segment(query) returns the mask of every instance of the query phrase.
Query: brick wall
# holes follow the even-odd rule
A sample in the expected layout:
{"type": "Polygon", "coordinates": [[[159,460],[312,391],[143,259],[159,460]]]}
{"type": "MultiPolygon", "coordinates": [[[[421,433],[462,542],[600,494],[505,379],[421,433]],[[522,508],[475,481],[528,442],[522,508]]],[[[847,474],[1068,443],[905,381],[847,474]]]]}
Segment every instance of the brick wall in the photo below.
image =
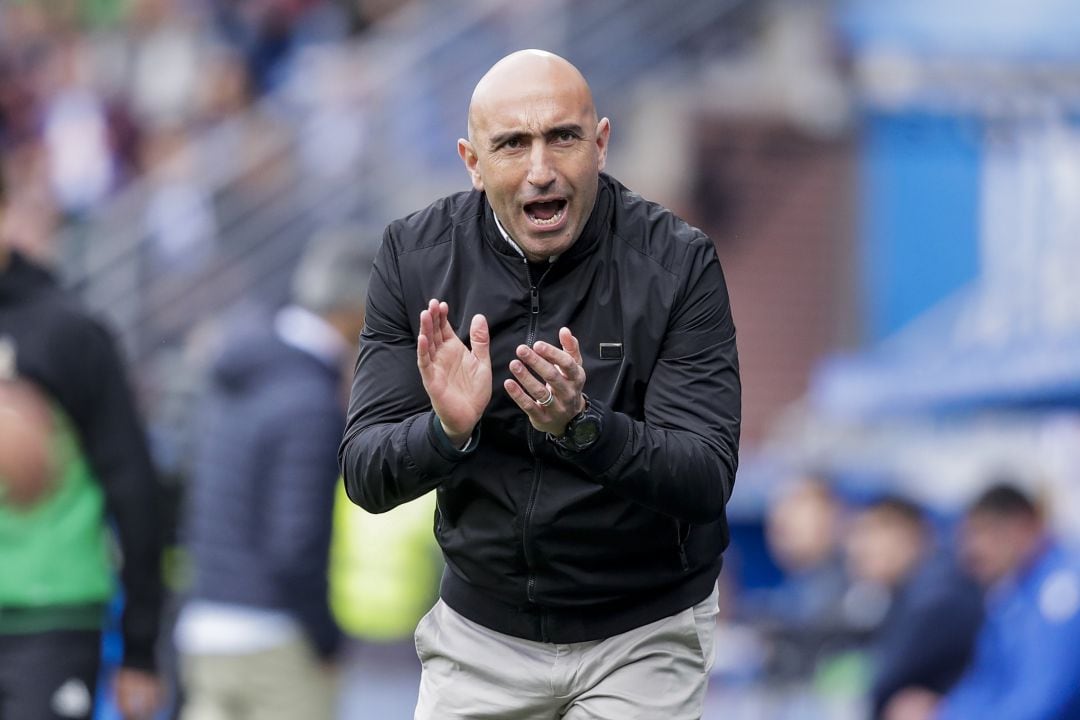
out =
{"type": "Polygon", "coordinates": [[[727,276],[738,333],[744,392],[744,437],[747,447],[759,442],[783,409],[805,392],[810,373],[824,353],[853,344],[858,337],[860,314],[856,306],[857,266],[854,250],[854,144],[851,138],[816,139],[778,122],[707,117],[696,122],[699,141],[690,219],[714,237],[727,276]]]}

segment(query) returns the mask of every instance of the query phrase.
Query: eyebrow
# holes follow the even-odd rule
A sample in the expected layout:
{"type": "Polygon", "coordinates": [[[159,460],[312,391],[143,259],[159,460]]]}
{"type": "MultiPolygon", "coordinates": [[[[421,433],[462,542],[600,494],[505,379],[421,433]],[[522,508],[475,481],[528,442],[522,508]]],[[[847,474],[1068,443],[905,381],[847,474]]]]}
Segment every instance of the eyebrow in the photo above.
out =
{"type": "MultiPolygon", "coordinates": [[[[515,139],[521,139],[529,136],[531,134],[520,130],[511,130],[492,135],[489,140],[490,147],[497,148],[509,141],[515,139]]],[[[568,123],[555,126],[544,131],[543,135],[547,138],[553,137],[566,132],[573,134],[578,137],[584,137],[584,132],[581,126],[575,123],[568,123]]]]}
{"type": "Polygon", "coordinates": [[[510,140],[523,138],[527,136],[527,133],[517,130],[494,134],[489,139],[489,144],[491,148],[498,148],[510,140]]]}

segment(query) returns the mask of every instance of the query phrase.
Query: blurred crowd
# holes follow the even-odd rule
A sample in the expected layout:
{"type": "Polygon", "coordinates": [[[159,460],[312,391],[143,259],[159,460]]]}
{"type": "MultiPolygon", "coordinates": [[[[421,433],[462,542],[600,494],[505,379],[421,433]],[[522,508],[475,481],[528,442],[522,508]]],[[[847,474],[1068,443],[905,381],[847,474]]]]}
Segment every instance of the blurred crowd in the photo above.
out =
{"type": "MultiPolygon", "coordinates": [[[[136,177],[155,173],[189,136],[241,112],[288,80],[295,59],[306,46],[341,42],[356,35],[400,4],[366,0],[111,0],[16,1],[0,4],[0,148],[10,191],[3,235],[29,252],[47,258],[56,256],[49,237],[58,224],[79,220],[136,177]]],[[[186,235],[198,234],[206,218],[189,218],[186,235]]],[[[176,198],[180,214],[196,205],[191,199],[176,198]]],[[[158,223],[175,220],[163,206],[158,223]]]]}
{"type": "MultiPolygon", "coordinates": [[[[362,280],[378,233],[319,220],[288,225],[287,245],[270,269],[247,262],[254,246],[272,244],[258,224],[218,255],[219,224],[263,206],[296,202],[296,168],[264,167],[220,197],[209,197],[184,152],[190,139],[237,117],[249,123],[219,137],[213,152],[256,157],[279,129],[260,103],[294,82],[304,49],[359,39],[407,3],[373,0],[15,0],[0,3],[0,312],[23,288],[12,280],[8,250],[42,269],[30,271],[40,282],[85,248],[57,243],[141,177],[154,181],[138,217],[148,241],[139,298],[154,314],[153,327],[120,328],[125,347],[139,361],[175,346],[198,349],[197,362],[129,368],[160,473],[163,569],[150,580],[165,591],[157,653],[163,718],[217,695],[248,687],[270,696],[264,680],[285,665],[287,676],[311,678],[307,688],[342,717],[410,717],[419,671],[411,631],[435,598],[442,564],[430,529],[434,498],[422,498],[386,516],[368,516],[344,498],[331,456],[362,307],[362,280]],[[297,474],[319,478],[308,496],[283,483],[277,507],[251,500],[277,480],[258,459],[269,448],[285,454],[297,474]],[[245,532],[266,542],[253,558],[222,551],[245,532]],[[270,669],[257,680],[243,672],[251,653],[263,653],[270,669]],[[258,308],[218,314],[238,293],[264,302],[258,308]],[[291,449],[280,438],[302,424],[308,443],[291,449]],[[272,655],[311,642],[313,653],[272,655]],[[187,395],[178,406],[168,399],[177,385],[187,395]],[[284,399],[305,414],[281,414],[284,399]],[[209,316],[211,336],[192,322],[209,316]],[[281,577],[289,592],[270,597],[281,577]],[[200,272],[200,285],[180,282],[200,272]]],[[[762,507],[737,513],[722,582],[717,661],[705,717],[1031,720],[1080,716],[1080,557],[1049,518],[1068,476],[1043,484],[1019,475],[983,474],[956,503],[927,503],[928,493],[872,490],[823,468],[809,467],[760,487],[736,486],[734,502],[761,494],[762,507]]],[[[761,152],[708,170],[730,174],[730,196],[706,193],[697,216],[734,216],[744,259],[763,247],[740,236],[757,225],[785,238],[814,227],[815,219],[770,224],[765,221],[821,204],[799,193],[818,186],[834,197],[831,145],[814,145],[785,126],[770,146],[765,121],[740,117],[733,132],[706,133],[761,152]],[[748,183],[768,162],[791,183],[793,203],[774,203],[775,179],[748,183]]],[[[71,453],[69,413],[19,382],[19,352],[0,324],[0,478],[0,544],[42,492],[34,473],[71,453]]],[[[329,173],[354,161],[360,117],[312,113],[297,155],[329,173]]],[[[731,263],[736,312],[750,359],[761,335],[782,336],[749,299],[757,284],[769,296],[797,282],[760,282],[759,266],[738,265],[731,263]]],[[[124,661],[121,601],[115,601],[104,637],[98,718],[117,717],[109,678],[124,661]]],[[[436,145],[419,108],[442,90],[420,86],[401,90],[414,106],[391,131],[436,145]]],[[[764,389],[759,363],[749,362],[749,388],[764,389]]],[[[13,662],[0,641],[0,689],[13,662]]],[[[792,295],[776,313],[788,317],[799,296],[792,295]]],[[[951,481],[923,477],[921,485],[952,487],[951,481]]],[[[767,354],[788,358],[786,345],[767,354]]],[[[808,275],[796,266],[784,278],[808,275]]]]}
{"type": "MultiPolygon", "coordinates": [[[[823,476],[805,475],[782,485],[766,513],[764,531],[769,558],[781,571],[779,581],[760,588],[731,588],[729,623],[751,630],[753,642],[739,646],[740,656],[725,664],[728,681],[746,677],[750,665],[766,686],[782,690],[764,705],[772,717],[866,717],[900,720],[971,718],[1069,718],[1080,710],[1080,558],[1068,539],[1057,536],[1047,525],[1044,502],[1021,477],[999,475],[985,478],[981,490],[958,512],[942,513],[896,493],[865,495],[823,476]]],[[[728,561],[739,563],[742,551],[736,542],[728,561]]]]}

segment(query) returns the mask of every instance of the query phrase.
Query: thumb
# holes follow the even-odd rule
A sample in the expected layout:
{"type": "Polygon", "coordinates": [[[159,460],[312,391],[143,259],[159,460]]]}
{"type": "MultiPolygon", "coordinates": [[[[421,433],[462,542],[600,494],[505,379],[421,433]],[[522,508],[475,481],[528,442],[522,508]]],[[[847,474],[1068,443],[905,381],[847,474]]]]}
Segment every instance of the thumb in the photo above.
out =
{"type": "Polygon", "coordinates": [[[490,342],[489,329],[485,316],[481,314],[477,314],[472,319],[470,329],[471,350],[475,357],[479,360],[486,363],[490,363],[490,342]]]}

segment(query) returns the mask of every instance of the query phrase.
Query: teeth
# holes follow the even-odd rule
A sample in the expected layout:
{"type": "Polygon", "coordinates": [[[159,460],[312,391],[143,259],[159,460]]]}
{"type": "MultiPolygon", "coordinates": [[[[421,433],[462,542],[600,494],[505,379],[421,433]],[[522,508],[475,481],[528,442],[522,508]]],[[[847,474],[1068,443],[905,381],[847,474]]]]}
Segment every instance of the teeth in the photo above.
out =
{"type": "Polygon", "coordinates": [[[529,213],[528,215],[530,219],[534,224],[542,226],[549,226],[557,224],[561,220],[566,208],[565,204],[550,218],[546,220],[540,219],[529,213]]]}

